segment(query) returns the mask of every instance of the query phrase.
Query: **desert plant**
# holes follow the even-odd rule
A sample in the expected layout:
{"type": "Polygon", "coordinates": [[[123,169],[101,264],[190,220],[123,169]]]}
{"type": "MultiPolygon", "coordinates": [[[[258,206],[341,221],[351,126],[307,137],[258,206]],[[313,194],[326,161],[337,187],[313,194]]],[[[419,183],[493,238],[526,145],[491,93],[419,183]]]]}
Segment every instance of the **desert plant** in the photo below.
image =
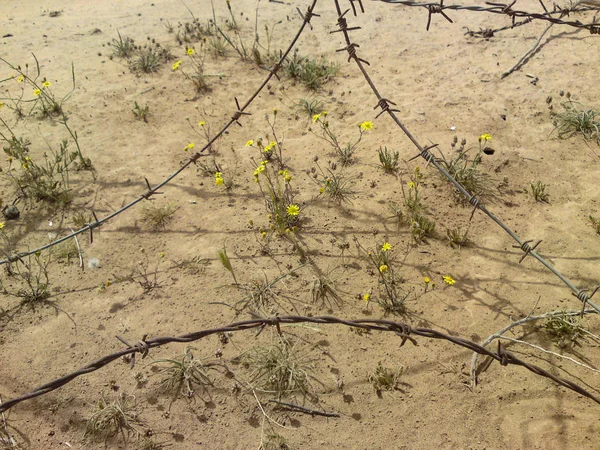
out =
{"type": "Polygon", "coordinates": [[[361,141],[364,133],[372,129],[373,127],[373,123],[368,121],[363,122],[357,125],[358,126],[359,134],[355,141],[344,144],[340,143],[336,135],[333,131],[328,117],[328,113],[325,111],[321,113],[313,115],[312,120],[314,125],[320,128],[320,133],[317,133],[310,128],[309,129],[313,134],[328,143],[332,148],[339,161],[342,166],[350,165],[356,161],[355,153],[358,145],[361,141]]]}
{"type": "Polygon", "coordinates": [[[65,260],[68,265],[72,259],[78,258],[80,252],[74,239],[70,239],[57,245],[51,249],[55,259],[58,261],[65,260]]]}
{"type": "Polygon", "coordinates": [[[228,255],[227,254],[227,250],[225,245],[223,245],[223,248],[218,250],[217,254],[220,261],[223,266],[232,276],[235,284],[238,284],[237,281],[234,270],[228,255]]]}
{"type": "Polygon", "coordinates": [[[132,434],[138,437],[141,433],[140,427],[144,425],[139,418],[136,410],[135,397],[132,395],[121,394],[113,401],[109,403],[103,397],[98,403],[96,409],[88,420],[87,423],[84,437],[101,438],[105,440],[120,433],[125,441],[128,435],[132,434]]]}
{"type": "MultiPolygon", "coordinates": [[[[486,200],[494,198],[494,191],[495,187],[494,182],[490,175],[482,170],[480,166],[483,160],[482,155],[486,148],[486,143],[492,139],[489,134],[484,134],[479,137],[479,146],[476,154],[472,159],[469,155],[469,152],[474,149],[466,148],[466,139],[462,139],[459,146],[457,148],[458,140],[456,135],[451,143],[452,153],[448,159],[440,152],[443,157],[438,161],[442,166],[455,180],[459,182],[468,193],[481,199],[486,200]]],[[[455,188],[456,200],[463,203],[468,200],[455,188]]]]}
{"type": "Polygon", "coordinates": [[[381,361],[380,361],[373,372],[368,375],[368,380],[373,386],[377,394],[380,395],[382,391],[390,391],[396,389],[400,378],[404,371],[404,367],[401,366],[398,370],[395,371],[382,365],[381,361]]]}
{"type": "Polygon", "coordinates": [[[548,318],[542,326],[542,329],[549,334],[558,347],[571,349],[582,346],[581,342],[586,340],[586,332],[580,324],[581,320],[581,317],[564,314],[548,318]]]}
{"type": "Polygon", "coordinates": [[[316,184],[320,185],[319,194],[328,196],[334,202],[340,205],[347,202],[351,204],[351,200],[355,197],[356,193],[353,188],[356,176],[348,175],[342,171],[336,172],[337,168],[337,164],[332,162],[328,162],[328,166],[324,171],[318,163],[318,157],[314,157],[315,166],[306,172],[316,184]]]}
{"type": "Polygon", "coordinates": [[[399,152],[390,152],[385,146],[384,148],[380,147],[378,153],[380,163],[380,167],[387,173],[394,173],[398,171],[398,166],[399,152]]]}
{"type": "Polygon", "coordinates": [[[242,362],[251,369],[250,382],[254,389],[267,393],[274,394],[278,399],[295,392],[299,392],[304,395],[310,394],[312,388],[311,381],[312,377],[311,373],[314,369],[314,359],[307,354],[300,351],[297,343],[283,336],[279,336],[279,341],[271,345],[255,347],[242,356],[242,362]]]}
{"type": "Polygon", "coordinates": [[[318,90],[331,78],[337,75],[340,66],[336,63],[331,63],[322,57],[319,61],[305,57],[299,56],[296,48],[294,54],[284,60],[283,68],[286,74],[293,79],[300,81],[305,88],[312,91],[318,90]]]}
{"type": "Polygon", "coordinates": [[[141,73],[150,73],[157,72],[160,68],[161,64],[165,63],[173,59],[173,55],[169,49],[161,46],[158,42],[153,42],[137,48],[134,58],[130,60],[130,71],[141,73]]]}
{"type": "Polygon", "coordinates": [[[204,72],[204,57],[197,52],[191,46],[185,51],[188,58],[186,64],[182,60],[178,60],[172,65],[172,70],[180,72],[188,81],[192,82],[193,86],[194,86],[196,95],[210,91],[210,88],[207,82],[207,77],[204,72]],[[184,68],[190,67],[189,71],[184,68]]]}
{"type": "Polygon", "coordinates": [[[549,194],[545,191],[548,186],[540,181],[537,181],[529,184],[530,191],[528,191],[533,198],[537,202],[543,202],[548,203],[549,194]]]}
{"type": "Polygon", "coordinates": [[[208,388],[214,385],[208,374],[208,370],[214,367],[215,364],[194,358],[191,347],[186,347],[184,353],[171,359],[163,359],[154,361],[153,364],[158,364],[163,365],[159,373],[164,377],[160,384],[163,389],[173,395],[174,399],[181,396],[187,399],[193,398],[198,390],[210,398],[208,388]]]}
{"type": "Polygon", "coordinates": [[[136,50],[136,46],[133,39],[127,36],[123,37],[117,29],[118,39],[113,38],[112,41],[107,44],[112,50],[114,56],[125,58],[130,58],[134,54],[136,50]]]}
{"type": "Polygon", "coordinates": [[[600,219],[590,215],[588,218],[590,223],[598,235],[599,233],[600,235],[600,219]]]}
{"type": "MultiPolygon", "coordinates": [[[[600,145],[600,110],[589,109],[579,102],[575,101],[571,99],[571,95],[568,91],[566,94],[567,101],[561,103],[562,108],[562,112],[558,112],[554,111],[552,103],[552,97],[548,97],[546,101],[550,110],[552,121],[559,138],[564,139],[570,138],[576,134],[581,134],[585,140],[593,140],[600,145]]],[[[561,90],[561,97],[565,94],[561,90]]]]}
{"type": "Polygon", "coordinates": [[[148,123],[148,117],[150,113],[148,104],[143,107],[142,107],[135,101],[134,107],[132,110],[134,116],[137,120],[141,120],[145,122],[146,123],[148,123]]]}
{"type": "Polygon", "coordinates": [[[10,295],[21,299],[22,303],[33,308],[47,301],[50,296],[50,282],[48,269],[52,261],[52,253],[42,255],[41,251],[27,256],[18,258],[16,261],[10,263],[7,270],[10,276],[14,278],[22,286],[16,289],[7,288],[0,279],[0,292],[6,295],[10,295]]]}
{"type": "Polygon", "coordinates": [[[464,231],[460,228],[446,228],[446,234],[448,241],[448,245],[454,248],[460,248],[467,245],[470,241],[468,235],[469,229],[464,230],[464,231]]]}
{"type": "Polygon", "coordinates": [[[337,289],[335,279],[332,278],[332,274],[337,269],[335,268],[325,273],[318,271],[318,274],[314,277],[310,287],[310,292],[312,303],[332,308],[334,302],[336,306],[341,306],[342,300],[337,289]]]}
{"type": "Polygon", "coordinates": [[[155,231],[163,229],[172,221],[176,212],[179,208],[172,202],[165,205],[159,206],[151,202],[147,202],[141,210],[142,216],[142,220],[146,223],[147,227],[155,231]]]}
{"type": "Polygon", "coordinates": [[[299,99],[293,107],[296,113],[306,115],[310,119],[324,110],[324,103],[317,96],[312,98],[305,98],[299,99]]]}

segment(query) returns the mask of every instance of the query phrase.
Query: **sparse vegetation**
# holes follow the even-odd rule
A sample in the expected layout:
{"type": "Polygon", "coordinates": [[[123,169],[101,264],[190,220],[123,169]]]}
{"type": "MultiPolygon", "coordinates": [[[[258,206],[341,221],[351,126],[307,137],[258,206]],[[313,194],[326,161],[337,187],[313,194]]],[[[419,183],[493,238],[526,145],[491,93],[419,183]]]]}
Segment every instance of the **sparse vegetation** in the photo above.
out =
{"type": "Polygon", "coordinates": [[[339,71],[339,65],[336,63],[332,63],[323,58],[318,61],[305,56],[300,56],[296,49],[292,56],[287,58],[283,66],[285,73],[291,78],[300,82],[307,90],[314,91],[320,90],[322,86],[331,78],[337,75],[339,71]]]}
{"type": "Polygon", "coordinates": [[[568,349],[572,350],[575,347],[582,347],[582,343],[586,341],[587,337],[583,327],[580,326],[581,318],[577,316],[570,316],[565,314],[548,318],[542,327],[545,332],[549,334],[558,347],[562,349],[568,349]]]}
{"type": "Polygon", "coordinates": [[[90,438],[106,440],[119,434],[121,434],[125,442],[131,434],[137,437],[142,433],[141,427],[145,424],[139,419],[137,411],[135,397],[131,395],[121,394],[113,402],[108,402],[103,398],[99,400],[96,409],[88,420],[86,425],[85,436],[90,438]]]}
{"type": "Polygon", "coordinates": [[[380,163],[380,167],[387,173],[394,173],[398,170],[398,166],[399,152],[390,152],[385,146],[384,148],[380,147],[378,153],[380,163]]]}
{"type": "Polygon", "coordinates": [[[590,215],[589,217],[588,215],[588,219],[590,223],[598,235],[599,233],[600,235],[600,219],[590,215]]]}
{"type": "Polygon", "coordinates": [[[536,202],[543,202],[548,203],[549,195],[546,189],[548,186],[540,181],[530,183],[529,189],[530,188],[528,192],[533,198],[536,202]]]}
{"type": "Polygon", "coordinates": [[[142,209],[142,219],[150,230],[158,230],[165,229],[172,221],[176,212],[179,208],[172,202],[158,207],[154,202],[147,202],[142,209]]]}
{"type": "Polygon", "coordinates": [[[404,367],[401,366],[398,370],[395,371],[389,368],[383,366],[383,365],[380,361],[374,371],[368,376],[368,380],[373,386],[378,395],[381,395],[382,391],[391,391],[396,389],[400,378],[404,371],[404,367]]]}
{"type": "MultiPolygon", "coordinates": [[[[551,95],[547,98],[547,102],[551,115],[554,128],[560,139],[567,139],[577,134],[581,134],[585,140],[592,140],[600,145],[600,111],[592,108],[587,108],[579,102],[575,101],[571,98],[571,94],[567,91],[566,96],[567,100],[561,103],[562,111],[557,113],[553,107],[551,95]]],[[[561,90],[561,97],[565,94],[561,90]]]]}
{"type": "Polygon", "coordinates": [[[242,362],[251,370],[249,383],[255,390],[273,395],[278,398],[285,397],[293,393],[299,393],[305,396],[311,393],[312,387],[311,382],[314,378],[311,374],[314,368],[314,359],[299,349],[297,343],[281,335],[276,343],[266,346],[255,347],[243,355],[242,362]]]}
{"type": "Polygon", "coordinates": [[[136,101],[133,109],[132,110],[134,116],[137,120],[141,120],[145,122],[146,123],[148,123],[148,117],[150,113],[148,105],[140,106],[136,101]]]}
{"type": "Polygon", "coordinates": [[[184,353],[172,359],[163,359],[154,361],[154,363],[162,366],[159,373],[163,378],[160,384],[164,390],[173,395],[174,399],[181,396],[187,399],[193,398],[198,392],[210,399],[209,387],[213,386],[213,382],[208,375],[208,371],[215,366],[212,362],[195,359],[191,347],[186,347],[184,353]]]}

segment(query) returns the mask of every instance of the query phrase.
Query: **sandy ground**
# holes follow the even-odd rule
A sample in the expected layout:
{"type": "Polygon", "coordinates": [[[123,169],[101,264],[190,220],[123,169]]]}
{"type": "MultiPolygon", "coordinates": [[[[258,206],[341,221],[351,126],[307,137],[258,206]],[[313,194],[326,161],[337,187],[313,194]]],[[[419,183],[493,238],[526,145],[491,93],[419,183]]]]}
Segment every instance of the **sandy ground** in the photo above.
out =
{"type": "MultiPolygon", "coordinates": [[[[312,26],[299,40],[299,54],[339,61],[341,71],[319,93],[330,122],[342,141],[354,139],[360,122],[375,121],[358,146],[358,162],[344,170],[356,176],[356,199],[341,207],[324,199],[306,172],[316,155],[324,165],[331,150],[307,130],[311,121],[292,107],[298,100],[314,95],[285,77],[271,81],[248,110],[252,113],[219,140],[215,159],[226,178],[235,180],[230,192],[191,166],[153,198],[156,205],[176,204],[175,220],[160,232],[144,226],[140,204],[95,231],[93,242],[80,235],[85,261],[98,257],[101,267],[82,271],[75,261],[50,266],[51,304],[19,309],[20,299],[6,295],[0,302],[0,395],[10,399],[122,347],[115,334],[136,343],[142,336],[171,336],[226,324],[236,319],[229,307],[247,293],[237,289],[215,255],[225,241],[238,281],[247,287],[253,280],[273,279],[301,263],[289,242],[273,235],[266,255],[260,229],[268,227],[264,200],[252,176],[258,152],[243,145],[269,132],[264,116],[278,108],[278,130],[285,139],[285,157],[305,220],[300,235],[312,261],[272,288],[282,298],[289,298],[301,314],[330,314],[343,318],[382,317],[381,307],[360,299],[367,292],[378,293],[377,275],[354,244],[354,237],[369,250],[388,241],[405,289],[412,292],[406,304],[409,316],[394,318],[480,342],[515,319],[554,310],[581,307],[566,286],[530,257],[518,265],[520,254],[506,234],[478,212],[470,226],[471,245],[459,250],[447,246],[444,229],[468,225],[471,209],[456,203],[451,188],[420,161],[407,162],[417,151],[386,115],[375,120],[375,98],[355,66],[334,50],[343,47],[341,34],[334,34],[336,16],[332,1],[319,1],[312,26]],[[402,202],[402,189],[418,164],[424,176],[421,192],[430,218],[437,223],[437,237],[415,246],[407,227],[390,219],[389,202],[402,202]],[[331,273],[344,303],[331,311],[309,301],[316,268],[331,273]],[[376,167],[379,146],[400,152],[400,175],[386,175],[376,167]],[[149,292],[126,278],[144,262],[159,286],[149,292]],[[423,278],[430,277],[437,289],[425,291],[423,278]],[[457,283],[448,287],[441,276],[450,274],[457,283]],[[342,256],[337,243],[351,244],[342,256]],[[181,267],[193,257],[199,263],[181,267]]],[[[135,396],[142,432],[173,449],[255,449],[275,431],[285,439],[285,449],[590,449],[600,447],[598,404],[520,368],[491,364],[473,391],[468,388],[471,353],[447,342],[417,338],[418,344],[399,347],[399,339],[390,333],[358,334],[342,326],[288,327],[302,352],[314,359],[314,392],[318,400],[292,396],[289,401],[341,415],[335,419],[277,410],[264,394],[260,396],[265,412],[282,426],[269,424],[247,385],[249,370],[229,362],[236,379],[211,371],[215,386],[194,401],[175,400],[160,390],[161,377],[151,362],[184,353],[184,343],[154,349],[132,369],[122,360],[79,378],[59,390],[18,405],[7,415],[11,432],[25,449],[142,448],[142,439],[82,440],[86,424],[102,397],[109,401],[124,393],[135,396]],[[397,389],[378,396],[367,379],[379,362],[394,370],[404,368],[397,389]]],[[[472,12],[449,12],[454,24],[434,15],[430,32],[426,32],[426,10],[365,1],[366,13],[348,21],[363,28],[352,35],[381,94],[395,102],[406,125],[422,143],[436,142],[447,155],[454,135],[476,147],[479,134],[490,133],[495,153],[483,160],[483,169],[508,185],[490,208],[523,239],[542,239],[541,252],[577,286],[590,288],[598,283],[600,240],[586,218],[598,214],[598,147],[579,138],[556,140],[545,99],[564,89],[586,105],[598,105],[598,38],[586,32],[558,26],[551,28],[540,51],[519,71],[504,79],[499,77],[531,47],[547,25],[539,22],[500,33],[488,40],[464,36],[465,30],[508,25],[508,18],[472,12]],[[521,191],[537,179],[549,185],[549,203],[537,203],[521,191]]],[[[76,73],[76,89],[64,108],[86,154],[98,172],[95,180],[86,172],[72,173],[73,204],[67,211],[28,201],[19,203],[21,219],[7,222],[2,232],[24,250],[48,242],[48,236],[68,234],[75,213],[93,211],[102,218],[145,191],[145,179],[157,184],[188,158],[183,149],[190,142],[203,146],[199,120],[218,130],[235,110],[234,96],[244,102],[268,73],[250,62],[242,62],[230,48],[225,58],[207,57],[206,66],[211,91],[196,98],[191,84],[166,62],[156,74],[137,75],[105,45],[120,33],[142,43],[149,37],[172,48],[176,57],[185,60],[185,46],[179,46],[163,24],[191,21],[184,3],[168,1],[3,1],[0,5],[2,32],[0,56],[15,64],[33,66],[32,52],[58,95],[69,92],[71,63],[76,73]],[[148,123],[136,120],[131,111],[135,102],[150,106],[148,123]]],[[[272,2],[260,2],[259,30],[278,21],[271,47],[284,49],[302,22],[295,7],[305,10],[308,1],[272,2]]],[[[30,139],[32,159],[68,136],[56,119],[31,118],[17,122],[7,107],[0,114],[16,132],[30,139]]],[[[274,329],[257,336],[254,331],[235,333],[226,344],[214,336],[193,344],[195,356],[227,361],[252,347],[277,340],[274,329]]],[[[579,383],[598,396],[596,373],[521,345],[510,347],[518,356],[579,383]]],[[[597,367],[600,353],[593,339],[574,351],[559,349],[547,334],[531,326],[512,335],[597,367]]],[[[236,0],[231,3],[246,39],[251,43],[256,1],[236,0]]],[[[209,1],[190,0],[185,4],[201,22],[213,17],[209,1]]],[[[6,176],[0,182],[0,194],[7,204],[17,195],[6,176]]],[[[225,1],[214,1],[218,21],[228,18],[225,1]]],[[[539,11],[538,1],[519,1],[519,8],[539,11]]],[[[3,96],[15,89],[14,79],[0,84],[3,96]]],[[[598,321],[590,318],[583,323],[590,332],[598,333],[598,321]]],[[[13,74],[6,65],[0,65],[0,80],[13,74]]],[[[3,282],[11,289],[19,287],[3,272],[3,282]]],[[[285,301],[277,312],[291,311],[285,301]]]]}

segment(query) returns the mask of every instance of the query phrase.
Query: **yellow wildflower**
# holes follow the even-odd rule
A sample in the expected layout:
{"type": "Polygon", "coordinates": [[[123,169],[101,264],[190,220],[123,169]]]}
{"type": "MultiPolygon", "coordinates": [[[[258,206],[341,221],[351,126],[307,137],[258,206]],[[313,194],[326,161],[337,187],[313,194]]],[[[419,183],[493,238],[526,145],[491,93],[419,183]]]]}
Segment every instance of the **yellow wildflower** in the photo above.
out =
{"type": "Polygon", "coordinates": [[[263,238],[266,238],[267,234],[267,233],[266,231],[262,231],[261,234],[263,238]]]}
{"type": "Polygon", "coordinates": [[[327,111],[323,111],[321,114],[325,117],[327,116],[328,112],[327,111]]]}
{"type": "Polygon", "coordinates": [[[300,210],[299,206],[295,204],[292,204],[288,206],[286,210],[288,216],[290,216],[295,217],[299,215],[300,211],[300,210]]]}
{"type": "Polygon", "coordinates": [[[451,276],[447,275],[443,276],[443,278],[445,283],[451,286],[455,284],[456,282],[451,276]]]}
{"type": "Polygon", "coordinates": [[[273,114],[276,115],[277,115],[278,111],[278,109],[276,108],[273,109],[273,114]]]}
{"type": "Polygon", "coordinates": [[[190,56],[194,54],[195,52],[196,51],[192,48],[188,48],[187,51],[187,55],[191,55],[190,56]]]}
{"type": "Polygon", "coordinates": [[[17,78],[17,82],[20,83],[24,81],[25,77],[22,75],[17,78]]]}
{"type": "Polygon", "coordinates": [[[408,183],[409,190],[410,189],[414,189],[415,187],[415,183],[411,181],[411,182],[408,183]]]}
{"type": "Polygon", "coordinates": [[[35,96],[39,96],[41,94],[41,90],[39,89],[35,89],[33,92],[33,93],[35,96]]]}
{"type": "Polygon", "coordinates": [[[254,144],[254,141],[252,140],[248,140],[245,145],[245,146],[250,147],[254,144]]]}
{"type": "Polygon", "coordinates": [[[423,279],[426,284],[428,284],[432,281],[431,280],[429,277],[424,277],[424,279],[423,279]]]}
{"type": "Polygon", "coordinates": [[[23,169],[28,169],[28,165],[29,166],[27,162],[24,162],[22,165],[23,169]]]}
{"type": "Polygon", "coordinates": [[[4,222],[0,222],[0,229],[3,229],[5,225],[5,223],[4,222]]]}
{"type": "Polygon", "coordinates": [[[51,83],[47,81],[45,81],[42,83],[43,87],[47,88],[45,87],[50,87],[51,85],[51,83]]]}
{"type": "Polygon", "coordinates": [[[382,246],[381,250],[384,252],[388,252],[387,251],[392,249],[392,245],[387,242],[385,242],[382,246]]]}
{"type": "Polygon", "coordinates": [[[205,126],[206,122],[205,124],[205,121],[201,121],[197,124],[201,127],[205,126]]]}
{"type": "Polygon", "coordinates": [[[261,162],[261,166],[265,166],[267,165],[269,161],[268,160],[264,160],[261,162]]]}
{"type": "Polygon", "coordinates": [[[218,187],[219,186],[224,184],[224,179],[221,177],[216,177],[215,179],[215,183],[218,187]]]}
{"type": "Polygon", "coordinates": [[[370,299],[370,295],[369,293],[365,293],[363,296],[363,300],[368,304],[368,303],[370,299]]]}
{"type": "Polygon", "coordinates": [[[379,271],[382,273],[384,273],[388,270],[388,266],[384,264],[379,267],[379,271]]]}
{"type": "Polygon", "coordinates": [[[179,60],[173,64],[172,69],[174,71],[178,70],[178,69],[182,62],[182,60],[179,60]]]}
{"type": "Polygon", "coordinates": [[[158,256],[160,257],[158,258],[163,258],[165,257],[165,253],[163,252],[159,252],[158,256]]]}
{"type": "Polygon", "coordinates": [[[370,130],[374,127],[373,122],[367,121],[363,122],[359,125],[361,131],[366,131],[370,130]]]}
{"type": "Polygon", "coordinates": [[[321,115],[322,114],[316,114],[312,116],[313,123],[315,123],[320,119],[321,115]]]}
{"type": "Polygon", "coordinates": [[[485,141],[489,141],[492,140],[492,136],[491,135],[486,133],[487,134],[481,134],[483,135],[479,136],[479,142],[485,141]]]}

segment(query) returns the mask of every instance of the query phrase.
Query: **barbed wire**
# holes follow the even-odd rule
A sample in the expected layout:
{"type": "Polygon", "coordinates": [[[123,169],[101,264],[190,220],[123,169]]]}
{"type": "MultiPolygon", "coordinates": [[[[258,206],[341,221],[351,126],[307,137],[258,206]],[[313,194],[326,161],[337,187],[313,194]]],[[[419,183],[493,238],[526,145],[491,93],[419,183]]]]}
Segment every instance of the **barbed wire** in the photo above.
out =
{"type": "Polygon", "coordinates": [[[244,115],[251,115],[246,110],[272,78],[277,75],[283,64],[307,25],[313,17],[318,15],[313,12],[318,0],[314,0],[304,13],[298,10],[303,21],[296,34],[285,51],[280,54],[279,61],[272,66],[268,75],[243,106],[240,106],[238,99],[234,97],[237,109],[223,128],[214,136],[210,139],[204,147],[192,155],[189,159],[170,175],[154,187],[151,187],[150,182],[145,178],[147,190],[137,198],[100,220],[92,210],[94,221],[71,233],[33,250],[21,252],[11,255],[4,259],[0,260],[0,266],[8,263],[15,262],[23,258],[50,248],[87,231],[90,231],[90,242],[93,243],[93,230],[142,201],[147,200],[154,195],[162,193],[157,191],[169,183],[188,167],[197,162],[200,157],[205,156],[203,153],[235,123],[241,126],[239,119],[244,115]]]}
{"type": "Polygon", "coordinates": [[[546,21],[555,24],[569,26],[582,29],[587,29],[592,34],[600,34],[600,25],[595,22],[585,24],[578,20],[574,21],[563,20],[562,17],[566,16],[575,11],[569,8],[561,8],[555,4],[552,14],[556,13],[560,14],[561,18],[554,18],[541,0],[538,0],[545,11],[544,13],[534,13],[513,9],[512,7],[516,4],[517,0],[509,4],[492,2],[485,2],[488,7],[480,6],[474,6],[454,4],[450,5],[444,5],[442,0],[438,3],[424,3],[406,0],[378,0],[385,3],[416,7],[422,7],[428,10],[428,19],[426,29],[429,30],[433,14],[441,14],[448,22],[453,23],[452,19],[444,11],[453,10],[464,10],[478,12],[485,12],[503,15],[510,17],[513,25],[516,25],[516,18],[526,18],[531,21],[536,20],[546,21]]]}
{"type": "MultiPolygon", "coordinates": [[[[348,62],[354,60],[366,81],[375,95],[378,101],[374,109],[381,108],[380,112],[376,115],[376,119],[386,112],[420,152],[410,160],[420,157],[433,166],[464,196],[473,207],[470,220],[478,209],[504,230],[517,244],[514,248],[520,248],[524,253],[519,262],[520,263],[529,255],[536,259],[562,281],[565,285],[571,289],[573,295],[582,302],[582,310],[588,305],[600,313],[600,308],[590,300],[600,288],[598,285],[588,296],[589,289],[579,289],[567,278],[539,254],[535,250],[542,241],[538,240],[534,245],[532,240],[523,240],[481,203],[481,200],[472,194],[447,171],[434,156],[431,150],[439,145],[435,144],[423,147],[402,122],[395,113],[399,111],[394,102],[382,96],[366,70],[365,65],[371,65],[368,61],[357,55],[358,44],[351,41],[349,32],[360,29],[359,26],[349,27],[345,16],[350,10],[342,11],[339,4],[339,0],[334,0],[338,16],[337,24],[339,28],[330,33],[342,32],[347,47],[337,50],[339,52],[348,51],[348,62]]],[[[419,6],[432,4],[418,4],[414,2],[405,2],[400,3],[410,3],[419,6]]],[[[353,7],[354,15],[357,11],[353,7]]]]}
{"type": "Polygon", "coordinates": [[[588,398],[599,404],[600,399],[576,383],[553,374],[538,366],[524,361],[506,351],[500,342],[495,352],[467,339],[449,335],[430,328],[412,328],[409,324],[382,319],[359,319],[353,320],[327,316],[306,317],[293,315],[264,318],[253,312],[254,319],[232,323],[226,326],[198,331],[174,337],[162,337],[146,340],[147,334],[138,343],[131,345],[123,337],[117,336],[119,340],[127,345],[125,349],[112,353],[96,360],[76,371],[40,386],[26,394],[0,403],[0,413],[4,412],[22,402],[54,391],[81,376],[98,370],[114,361],[127,355],[132,355],[131,368],[135,363],[135,355],[139,354],[144,358],[149,354],[148,350],[171,343],[190,343],[215,334],[242,331],[259,328],[257,335],[261,333],[266,326],[276,327],[277,331],[282,334],[281,325],[304,323],[324,325],[337,324],[366,330],[386,332],[392,332],[401,338],[400,348],[409,340],[413,345],[418,345],[415,336],[431,339],[445,340],[451,343],[489,357],[499,362],[502,366],[513,365],[521,366],[535,374],[549,379],[562,386],[588,398]]]}

